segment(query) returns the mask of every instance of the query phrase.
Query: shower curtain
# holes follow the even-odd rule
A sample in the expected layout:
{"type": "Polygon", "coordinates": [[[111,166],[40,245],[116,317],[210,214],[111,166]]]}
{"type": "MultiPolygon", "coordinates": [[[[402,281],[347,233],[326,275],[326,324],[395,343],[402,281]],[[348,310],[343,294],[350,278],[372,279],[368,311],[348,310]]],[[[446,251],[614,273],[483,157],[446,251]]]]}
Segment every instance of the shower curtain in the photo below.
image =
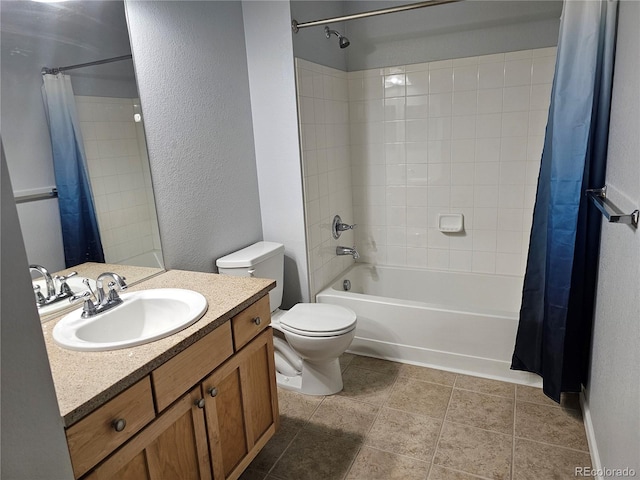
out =
{"type": "Polygon", "coordinates": [[[51,138],[54,168],[62,230],[65,260],[66,266],[71,267],[88,261],[104,263],[104,257],[89,179],[85,153],[77,115],[70,77],[61,73],[56,75],[50,74],[43,75],[42,92],[51,138]]]}
{"type": "Polygon", "coordinates": [[[604,185],[617,15],[617,0],[583,1],[565,0],[561,20],[556,67],[536,198],[517,337],[511,369],[530,371],[542,375],[545,394],[559,403],[561,392],[578,392],[586,381],[594,302],[600,231],[601,214],[589,204],[584,193],[586,188],[599,188],[604,185]]]}

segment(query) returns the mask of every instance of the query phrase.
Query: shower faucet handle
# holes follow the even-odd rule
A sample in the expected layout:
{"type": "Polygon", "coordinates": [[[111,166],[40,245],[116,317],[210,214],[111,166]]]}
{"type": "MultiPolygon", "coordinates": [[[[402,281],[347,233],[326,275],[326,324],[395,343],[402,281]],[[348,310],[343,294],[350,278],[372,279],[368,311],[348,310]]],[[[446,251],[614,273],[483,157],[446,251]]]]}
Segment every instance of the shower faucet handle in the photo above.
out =
{"type": "Polygon", "coordinates": [[[357,225],[356,224],[350,225],[342,222],[340,215],[335,215],[332,225],[332,234],[334,239],[338,239],[343,231],[356,229],[357,225]]]}

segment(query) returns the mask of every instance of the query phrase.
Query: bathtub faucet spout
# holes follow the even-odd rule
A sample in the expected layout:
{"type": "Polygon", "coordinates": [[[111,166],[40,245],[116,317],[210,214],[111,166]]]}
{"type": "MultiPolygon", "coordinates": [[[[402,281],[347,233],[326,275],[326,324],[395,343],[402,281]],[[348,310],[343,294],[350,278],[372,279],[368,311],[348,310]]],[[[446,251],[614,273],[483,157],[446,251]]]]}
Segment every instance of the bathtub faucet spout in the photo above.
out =
{"type": "Polygon", "coordinates": [[[355,246],[351,247],[337,246],[336,249],[336,255],[340,256],[343,255],[352,255],[355,261],[359,258],[359,254],[356,249],[355,246]]]}

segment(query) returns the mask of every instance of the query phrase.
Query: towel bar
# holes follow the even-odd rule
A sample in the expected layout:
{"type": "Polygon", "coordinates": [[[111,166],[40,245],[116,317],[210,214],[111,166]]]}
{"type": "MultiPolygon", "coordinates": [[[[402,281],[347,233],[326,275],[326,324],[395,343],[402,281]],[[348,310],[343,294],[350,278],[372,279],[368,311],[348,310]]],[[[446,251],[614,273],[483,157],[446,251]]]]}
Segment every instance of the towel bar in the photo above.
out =
{"type": "Polygon", "coordinates": [[[623,214],[606,196],[607,187],[605,186],[599,189],[587,189],[585,192],[604,216],[609,223],[619,223],[628,224],[638,229],[638,225],[640,212],[638,209],[629,214],[623,214]]]}

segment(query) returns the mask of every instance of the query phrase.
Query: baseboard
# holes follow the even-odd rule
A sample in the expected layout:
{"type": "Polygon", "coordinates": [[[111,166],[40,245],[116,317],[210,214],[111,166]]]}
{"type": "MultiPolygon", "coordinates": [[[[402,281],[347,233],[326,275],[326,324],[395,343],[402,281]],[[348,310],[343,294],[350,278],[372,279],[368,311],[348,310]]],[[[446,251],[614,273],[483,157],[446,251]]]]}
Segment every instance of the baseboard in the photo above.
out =
{"type": "MultiPolygon", "coordinates": [[[[583,420],[592,462],[593,471],[602,472],[602,466],[598,450],[596,439],[589,407],[585,394],[584,387],[579,396],[583,415],[583,420]]],[[[596,475],[598,476],[590,477],[598,480],[603,480],[602,475],[596,475]]]]}

